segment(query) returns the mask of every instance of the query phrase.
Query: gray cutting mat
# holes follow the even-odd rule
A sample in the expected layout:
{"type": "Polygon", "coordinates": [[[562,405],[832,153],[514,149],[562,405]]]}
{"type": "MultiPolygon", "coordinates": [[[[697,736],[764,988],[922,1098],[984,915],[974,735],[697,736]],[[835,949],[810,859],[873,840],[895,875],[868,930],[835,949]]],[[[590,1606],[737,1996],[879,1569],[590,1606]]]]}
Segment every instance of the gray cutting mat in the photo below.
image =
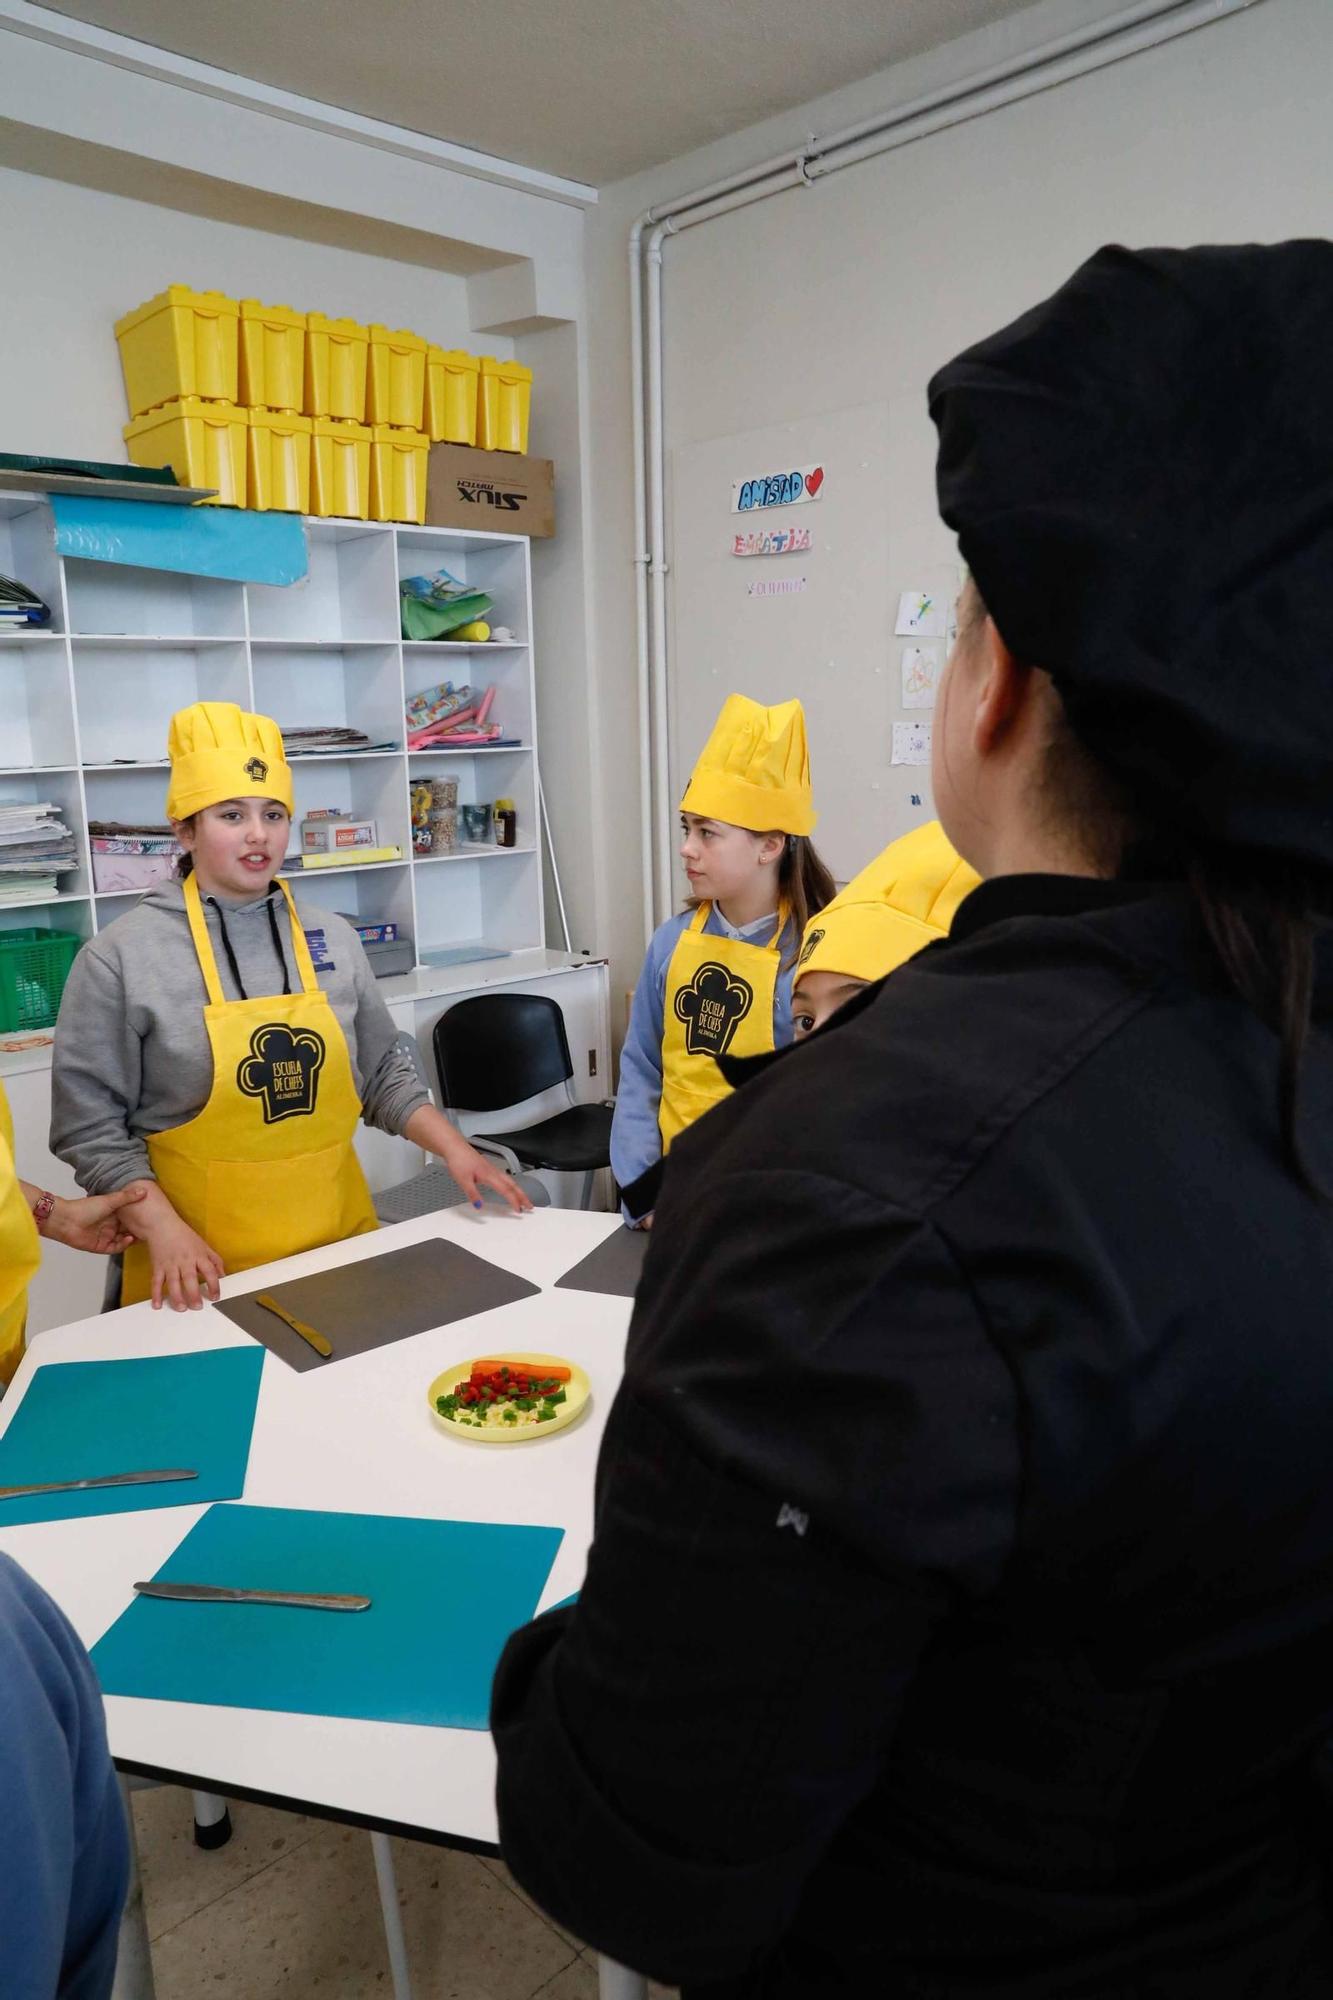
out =
{"type": "Polygon", "coordinates": [[[556,1287],[633,1298],[648,1250],[649,1236],[647,1231],[619,1228],[558,1280],[556,1287]]]}
{"type": "Polygon", "coordinates": [[[502,1307],[539,1292],[541,1288],[448,1240],[437,1238],[313,1275],[264,1288],[289,1311],[329,1338],[335,1352],[325,1360],[275,1315],[256,1304],[256,1292],[226,1300],[216,1308],[298,1371],[325,1369],[350,1356],[359,1355],[415,1334],[502,1307]]]}

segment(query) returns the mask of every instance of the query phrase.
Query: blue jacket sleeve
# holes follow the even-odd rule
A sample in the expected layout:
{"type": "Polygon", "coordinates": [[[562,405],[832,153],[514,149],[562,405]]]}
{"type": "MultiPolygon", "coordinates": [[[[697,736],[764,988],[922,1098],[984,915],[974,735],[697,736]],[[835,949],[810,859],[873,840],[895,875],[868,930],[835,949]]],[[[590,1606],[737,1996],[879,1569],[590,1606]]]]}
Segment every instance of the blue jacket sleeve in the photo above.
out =
{"type": "Polygon", "coordinates": [[[0,1902],[0,1946],[6,1995],[59,1995],[61,2000],[107,2000],[114,1977],[119,1919],[128,1883],[128,1843],[119,1791],[108,1751],[100,1692],[88,1656],[60,1610],[16,1564],[0,1555],[0,1902]]]}
{"type": "MultiPolygon", "coordinates": [[[[659,1115],[662,1086],[662,1050],[665,974],[680,923],[671,921],[659,928],[651,940],[633,999],[627,1035],[621,1054],[619,1081],[611,1135],[611,1165],[617,1183],[622,1190],[634,1185],[662,1156],[659,1115]]],[[[622,1202],[622,1214],[627,1222],[638,1220],[638,1215],[622,1202]]]]}

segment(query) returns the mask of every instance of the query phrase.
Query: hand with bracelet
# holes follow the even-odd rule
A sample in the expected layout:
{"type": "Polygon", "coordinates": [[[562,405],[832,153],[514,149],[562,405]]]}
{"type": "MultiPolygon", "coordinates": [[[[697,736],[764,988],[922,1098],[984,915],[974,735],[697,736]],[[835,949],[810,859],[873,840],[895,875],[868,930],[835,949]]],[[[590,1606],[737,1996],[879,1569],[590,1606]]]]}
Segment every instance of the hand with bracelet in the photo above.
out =
{"type": "Polygon", "coordinates": [[[32,1212],[40,1236],[92,1254],[115,1254],[124,1250],[133,1239],[123,1226],[121,1211],[144,1200],[149,1188],[147,1182],[136,1182],[112,1194],[71,1199],[59,1197],[21,1180],[20,1188],[32,1212]]]}

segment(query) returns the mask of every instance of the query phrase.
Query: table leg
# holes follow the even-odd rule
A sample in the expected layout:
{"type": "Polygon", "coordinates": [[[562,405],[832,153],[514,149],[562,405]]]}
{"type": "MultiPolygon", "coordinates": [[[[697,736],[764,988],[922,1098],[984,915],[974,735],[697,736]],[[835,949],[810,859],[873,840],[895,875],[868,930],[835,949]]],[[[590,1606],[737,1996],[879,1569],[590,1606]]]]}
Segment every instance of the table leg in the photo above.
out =
{"type": "Polygon", "coordinates": [[[131,1782],[122,1775],[119,1780],[129,1833],[130,1875],[128,1894],[119,1929],[118,1950],[111,2000],[156,2000],[131,1801],[131,1782]]]}
{"type": "Polygon", "coordinates": [[[644,1977],[625,1968],[600,1953],[598,1959],[598,1982],[599,2000],[647,2000],[647,1982],[644,1977]]]}
{"type": "Polygon", "coordinates": [[[218,1795],[202,1791],[195,1791],[191,1793],[194,1815],[194,1839],[197,1846],[206,1849],[214,1849],[226,1844],[232,1836],[232,1824],[226,1800],[218,1795]]]}
{"type": "Polygon", "coordinates": [[[406,1943],[398,1897],[396,1876],[389,1837],[382,1832],[371,1832],[371,1840],[391,1972],[394,2000],[412,2000],[412,1988],[408,1964],[406,1943]]]}

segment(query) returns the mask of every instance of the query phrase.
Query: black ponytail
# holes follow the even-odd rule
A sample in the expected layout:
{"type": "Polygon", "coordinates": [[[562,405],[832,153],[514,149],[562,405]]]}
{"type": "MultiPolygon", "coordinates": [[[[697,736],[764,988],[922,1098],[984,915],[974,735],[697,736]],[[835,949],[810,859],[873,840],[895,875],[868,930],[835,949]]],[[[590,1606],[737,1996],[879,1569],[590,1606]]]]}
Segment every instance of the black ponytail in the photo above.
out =
{"type": "MultiPolygon", "coordinates": [[[[1312,1173],[1300,1141],[1300,1082],[1312,1021],[1315,943],[1321,925],[1333,915],[1333,874],[1273,853],[1199,843],[1156,823],[1074,729],[1056,694],[1042,777],[1043,798],[1051,826],[1078,848],[1092,874],[1150,879],[1184,879],[1230,989],[1276,1034],[1279,1044],[1277,1111],[1284,1161],[1300,1185],[1321,1202],[1333,1199],[1312,1173]]],[[[972,624],[986,612],[973,583],[966,612],[972,624]]]]}
{"type": "Polygon", "coordinates": [[[1284,1156],[1290,1170],[1307,1191],[1325,1201],[1333,1198],[1315,1179],[1302,1149],[1299,1127],[1301,1070],[1310,1032],[1314,981],[1314,945],[1320,922],[1333,912],[1333,882],[1325,873],[1279,857],[1252,852],[1198,849],[1187,860],[1187,879],[1203,922],[1228,980],[1237,995],[1270,1025],[1280,1040],[1278,1106],[1284,1156]]]}

